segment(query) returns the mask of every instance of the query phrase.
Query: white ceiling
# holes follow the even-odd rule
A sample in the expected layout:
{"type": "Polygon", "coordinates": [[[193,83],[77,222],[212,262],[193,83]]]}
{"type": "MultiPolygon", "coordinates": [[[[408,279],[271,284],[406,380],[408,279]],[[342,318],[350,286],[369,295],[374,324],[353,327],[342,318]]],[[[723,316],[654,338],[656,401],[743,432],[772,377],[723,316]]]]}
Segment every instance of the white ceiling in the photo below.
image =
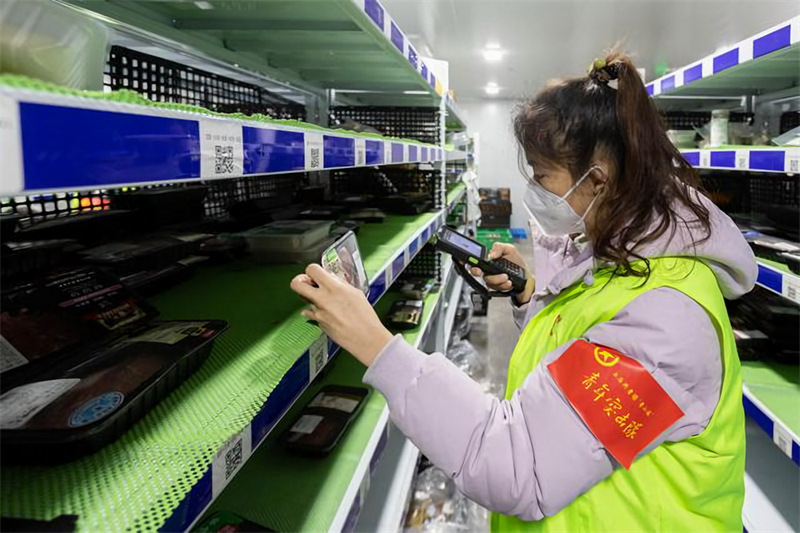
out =
{"type": "Polygon", "coordinates": [[[675,69],[711,53],[718,48],[741,40],[799,14],[800,4],[797,0],[698,1],[628,0],[382,0],[387,10],[420,50],[424,51],[426,44],[433,56],[450,62],[450,85],[459,100],[487,98],[482,86],[495,81],[502,89],[498,98],[518,99],[534,93],[549,79],[582,74],[588,64],[616,41],[623,40],[638,66],[646,68],[648,81],[655,78],[654,66],[662,61],[675,69]],[[488,64],[481,55],[481,49],[489,42],[499,43],[508,53],[501,63],[488,64]]]}

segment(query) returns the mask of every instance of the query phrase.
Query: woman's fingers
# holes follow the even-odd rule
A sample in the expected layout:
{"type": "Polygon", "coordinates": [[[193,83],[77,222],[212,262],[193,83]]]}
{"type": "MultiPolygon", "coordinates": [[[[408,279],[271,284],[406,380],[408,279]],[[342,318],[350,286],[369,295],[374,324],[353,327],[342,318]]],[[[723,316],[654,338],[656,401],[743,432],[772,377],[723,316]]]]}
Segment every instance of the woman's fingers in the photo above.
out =
{"type": "Polygon", "coordinates": [[[482,276],[483,273],[481,269],[477,267],[473,267],[470,269],[470,273],[474,276],[478,277],[482,276]]]}
{"type": "Polygon", "coordinates": [[[293,291],[306,300],[310,302],[314,302],[317,295],[318,288],[313,285],[313,280],[309,277],[303,274],[301,274],[292,279],[290,286],[293,291]]]}

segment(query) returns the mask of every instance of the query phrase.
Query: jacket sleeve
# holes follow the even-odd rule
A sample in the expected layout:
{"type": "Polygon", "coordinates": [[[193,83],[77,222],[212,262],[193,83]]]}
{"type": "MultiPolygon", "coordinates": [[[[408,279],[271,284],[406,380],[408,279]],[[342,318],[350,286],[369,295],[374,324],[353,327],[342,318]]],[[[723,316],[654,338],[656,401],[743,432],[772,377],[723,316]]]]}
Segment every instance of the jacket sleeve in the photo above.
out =
{"type": "MultiPolygon", "coordinates": [[[[559,358],[574,340],[549,353],[508,401],[489,396],[441,354],[426,355],[409,346],[399,335],[388,344],[366,372],[364,380],[386,396],[392,421],[432,462],[451,475],[462,492],[491,510],[527,520],[538,520],[554,514],[619,467],[575,412],[547,371],[546,365],[559,358]]],[[[683,417],[665,431],[642,452],[642,456],[664,441],[677,441],[702,432],[718,403],[722,371],[719,344],[712,322],[703,309],[687,296],[666,287],[642,294],[609,321],[591,328],[584,337],[587,341],[612,347],[639,361],[685,413],[683,417]]]]}

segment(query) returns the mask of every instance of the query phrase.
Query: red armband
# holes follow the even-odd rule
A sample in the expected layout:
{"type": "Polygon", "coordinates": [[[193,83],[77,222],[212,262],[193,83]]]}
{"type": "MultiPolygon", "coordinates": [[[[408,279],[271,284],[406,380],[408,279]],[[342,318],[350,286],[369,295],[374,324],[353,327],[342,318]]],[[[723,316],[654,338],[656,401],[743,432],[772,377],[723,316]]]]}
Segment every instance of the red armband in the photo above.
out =
{"type": "Polygon", "coordinates": [[[547,366],[554,380],[568,401],[591,431],[613,457],[628,470],[636,456],[666,429],[682,417],[684,413],[652,376],[638,361],[610,348],[577,340],[555,361],[547,366]]]}

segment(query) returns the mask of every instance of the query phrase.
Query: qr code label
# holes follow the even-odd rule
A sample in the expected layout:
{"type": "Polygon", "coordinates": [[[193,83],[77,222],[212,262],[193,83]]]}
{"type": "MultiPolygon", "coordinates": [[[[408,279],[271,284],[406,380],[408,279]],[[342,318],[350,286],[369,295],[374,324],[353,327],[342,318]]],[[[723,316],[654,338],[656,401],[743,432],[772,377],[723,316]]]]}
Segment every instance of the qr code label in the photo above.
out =
{"type": "Polygon", "coordinates": [[[366,140],[357,138],[355,141],[355,153],[356,151],[355,164],[357,166],[366,166],[366,140]]]}
{"type": "Polygon", "coordinates": [[[215,145],[215,173],[217,176],[234,173],[234,154],[232,145],[215,145]]]}
{"type": "Polygon", "coordinates": [[[219,494],[241,468],[250,456],[252,452],[251,426],[247,426],[244,431],[233,437],[227,442],[217,454],[212,464],[212,488],[213,496],[216,498],[219,494]]]}
{"type": "Polygon", "coordinates": [[[329,354],[327,349],[328,345],[327,338],[325,335],[321,335],[312,345],[309,350],[309,381],[312,381],[327,363],[329,354]]]}
{"type": "Polygon", "coordinates": [[[710,157],[710,152],[706,150],[702,150],[700,153],[700,168],[708,168],[711,166],[710,157]]]}
{"type": "Polygon", "coordinates": [[[313,132],[307,132],[305,135],[305,170],[319,170],[324,168],[324,147],[323,138],[321,134],[313,132]]]}
{"type": "Polygon", "coordinates": [[[777,447],[783,451],[787,456],[792,457],[792,439],[787,431],[777,424],[775,424],[773,430],[773,440],[777,447]]]}
{"type": "Polygon", "coordinates": [[[391,163],[392,159],[392,155],[391,144],[390,142],[383,142],[383,152],[384,154],[383,159],[383,163],[387,164],[391,163]]]}
{"type": "Polygon", "coordinates": [[[800,303],[800,279],[795,278],[787,274],[783,274],[783,294],[789,299],[795,302],[800,303]]]}
{"type": "Polygon", "coordinates": [[[221,121],[200,120],[201,147],[201,177],[205,179],[238,177],[243,175],[243,152],[242,129],[240,125],[232,124],[221,121]]]}
{"type": "Polygon", "coordinates": [[[746,150],[736,150],[736,168],[740,170],[745,170],[749,169],[749,152],[746,150]]]}

